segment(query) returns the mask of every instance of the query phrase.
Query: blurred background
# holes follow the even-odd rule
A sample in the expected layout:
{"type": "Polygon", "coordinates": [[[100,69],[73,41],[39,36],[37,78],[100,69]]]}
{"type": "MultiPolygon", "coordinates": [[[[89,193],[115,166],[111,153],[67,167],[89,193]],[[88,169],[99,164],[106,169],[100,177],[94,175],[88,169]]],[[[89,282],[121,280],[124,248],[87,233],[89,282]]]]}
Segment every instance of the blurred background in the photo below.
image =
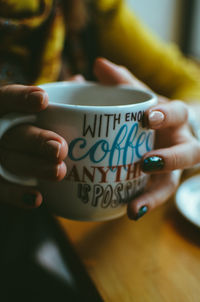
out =
{"type": "Polygon", "coordinates": [[[126,0],[129,6],[140,19],[155,33],[163,40],[167,42],[173,42],[179,45],[182,51],[188,56],[190,56],[199,61],[200,61],[200,0],[133,0],[126,0]]]}

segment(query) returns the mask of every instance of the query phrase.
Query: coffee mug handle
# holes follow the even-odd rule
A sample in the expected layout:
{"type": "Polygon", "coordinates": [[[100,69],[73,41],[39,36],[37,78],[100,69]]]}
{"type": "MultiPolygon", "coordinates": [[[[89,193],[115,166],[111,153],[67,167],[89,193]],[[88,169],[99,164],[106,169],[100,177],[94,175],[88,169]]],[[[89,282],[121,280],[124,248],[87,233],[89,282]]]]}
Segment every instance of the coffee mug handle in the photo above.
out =
{"type": "MultiPolygon", "coordinates": [[[[0,140],[5,133],[7,131],[14,126],[26,123],[32,123],[36,121],[36,115],[32,115],[16,113],[10,113],[6,115],[5,115],[1,118],[0,119],[0,140]]],[[[36,186],[38,182],[37,183],[37,179],[33,178],[27,178],[22,176],[18,176],[11,173],[4,168],[3,167],[0,162],[0,176],[6,180],[11,182],[14,183],[27,186],[36,186]]]]}

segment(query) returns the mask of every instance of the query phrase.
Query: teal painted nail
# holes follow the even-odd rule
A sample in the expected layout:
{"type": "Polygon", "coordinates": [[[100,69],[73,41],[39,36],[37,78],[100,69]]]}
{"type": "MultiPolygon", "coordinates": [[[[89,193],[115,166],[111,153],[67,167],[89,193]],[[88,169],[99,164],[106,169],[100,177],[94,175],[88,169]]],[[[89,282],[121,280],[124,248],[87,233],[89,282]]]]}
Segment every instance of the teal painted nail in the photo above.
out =
{"type": "Polygon", "coordinates": [[[136,217],[136,220],[140,219],[143,215],[147,213],[148,209],[148,207],[146,206],[142,206],[139,210],[136,217]]]}
{"type": "Polygon", "coordinates": [[[145,158],[142,164],[142,170],[145,172],[149,172],[158,171],[163,169],[164,165],[165,164],[163,159],[160,157],[156,156],[152,156],[152,157],[145,158]]]}
{"type": "Polygon", "coordinates": [[[36,197],[38,197],[34,194],[30,193],[27,193],[23,195],[22,200],[25,205],[30,206],[34,206],[36,201],[36,197]]]}

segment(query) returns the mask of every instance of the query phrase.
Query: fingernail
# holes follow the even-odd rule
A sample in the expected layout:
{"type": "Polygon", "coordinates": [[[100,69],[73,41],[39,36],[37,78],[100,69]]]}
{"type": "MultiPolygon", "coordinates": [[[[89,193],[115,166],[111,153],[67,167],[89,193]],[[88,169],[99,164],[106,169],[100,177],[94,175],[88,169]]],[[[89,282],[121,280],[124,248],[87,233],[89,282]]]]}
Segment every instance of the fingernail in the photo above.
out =
{"type": "Polygon", "coordinates": [[[48,96],[46,92],[38,91],[34,91],[36,92],[32,92],[28,95],[28,99],[31,104],[31,105],[35,105],[39,103],[41,105],[43,105],[47,97],[48,96]]]}
{"type": "Polygon", "coordinates": [[[47,150],[48,154],[51,156],[56,156],[56,158],[59,158],[61,148],[61,144],[58,142],[54,140],[50,140],[46,142],[47,150]]]}
{"type": "Polygon", "coordinates": [[[22,200],[25,205],[30,206],[34,206],[36,202],[37,196],[35,194],[31,193],[27,193],[23,195],[22,200]]]}
{"type": "Polygon", "coordinates": [[[145,158],[142,164],[142,167],[141,167],[144,172],[149,172],[158,171],[163,169],[164,165],[165,164],[163,159],[161,157],[155,156],[151,156],[153,157],[149,157],[145,158]]]}
{"type": "Polygon", "coordinates": [[[151,111],[149,114],[148,118],[149,122],[150,125],[153,126],[157,126],[161,124],[164,120],[165,118],[164,114],[160,111],[151,111]]]}
{"type": "Polygon", "coordinates": [[[60,173],[61,165],[63,164],[59,164],[58,166],[57,164],[56,171],[56,178],[58,178],[60,173]]]}
{"type": "Polygon", "coordinates": [[[146,206],[142,206],[139,210],[136,216],[135,220],[136,220],[140,219],[143,215],[147,213],[148,209],[148,207],[146,206]]]}

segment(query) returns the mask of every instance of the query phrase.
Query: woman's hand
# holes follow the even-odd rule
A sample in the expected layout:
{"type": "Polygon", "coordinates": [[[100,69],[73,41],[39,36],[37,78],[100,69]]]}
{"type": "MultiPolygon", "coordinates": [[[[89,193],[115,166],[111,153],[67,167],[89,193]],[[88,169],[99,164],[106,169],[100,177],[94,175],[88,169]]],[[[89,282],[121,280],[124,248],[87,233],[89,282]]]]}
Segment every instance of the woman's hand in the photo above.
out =
{"type": "MultiPolygon", "coordinates": [[[[34,126],[25,124],[15,127],[6,132],[0,141],[0,162],[6,169],[17,175],[31,176],[43,179],[60,180],[66,175],[66,167],[63,161],[67,155],[68,149],[67,143],[62,137],[55,133],[44,129],[40,129],[34,126]]],[[[36,113],[45,109],[48,105],[48,96],[42,89],[33,86],[13,85],[0,87],[0,117],[10,112],[36,113]]],[[[9,203],[24,207],[38,207],[42,201],[42,196],[38,190],[34,187],[21,186],[7,182],[2,178],[0,178],[0,202],[9,203]]]]}
{"type": "MultiPolygon", "coordinates": [[[[155,149],[150,152],[146,153],[141,161],[141,168],[146,173],[151,174],[151,178],[148,186],[144,193],[134,199],[128,206],[128,213],[129,217],[136,220],[142,216],[148,211],[165,202],[175,191],[178,185],[181,174],[181,170],[192,166],[200,162],[200,144],[192,135],[189,129],[187,121],[188,115],[188,108],[182,101],[172,101],[168,102],[166,98],[159,96],[159,104],[151,108],[145,113],[149,129],[150,128],[156,130],[156,136],[155,149]]],[[[99,81],[104,84],[114,85],[119,84],[132,84],[134,87],[147,88],[144,84],[137,80],[126,68],[118,66],[104,59],[97,59],[95,63],[94,70],[96,76],[99,81]]]]}

